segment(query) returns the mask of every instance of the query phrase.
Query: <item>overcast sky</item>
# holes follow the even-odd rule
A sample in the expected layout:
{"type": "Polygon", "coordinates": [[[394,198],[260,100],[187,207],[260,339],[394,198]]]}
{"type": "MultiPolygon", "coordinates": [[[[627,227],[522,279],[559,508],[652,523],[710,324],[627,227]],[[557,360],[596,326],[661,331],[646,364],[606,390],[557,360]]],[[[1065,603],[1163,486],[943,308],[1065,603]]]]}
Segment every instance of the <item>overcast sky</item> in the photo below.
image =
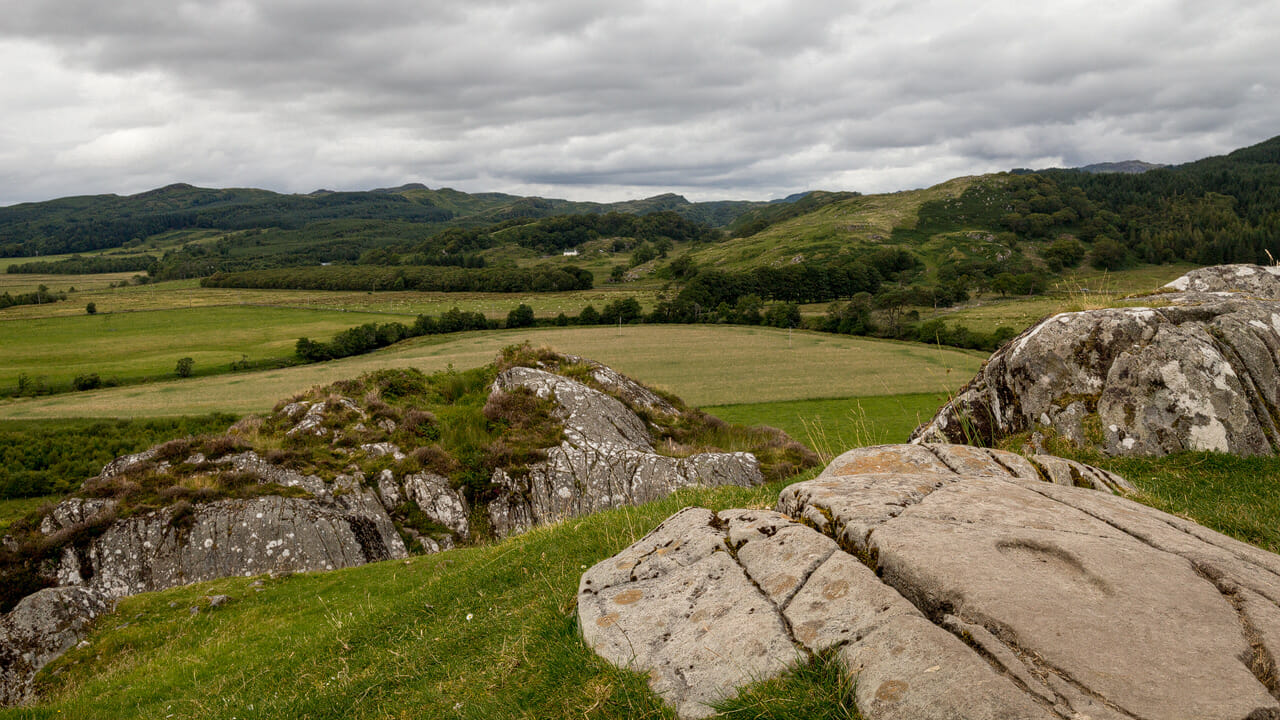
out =
{"type": "Polygon", "coordinates": [[[0,0],[0,205],[86,193],[134,193],[174,182],[306,192],[319,188],[366,189],[406,183],[604,201],[679,191],[691,199],[766,199],[814,188],[879,192],[927,186],[955,176],[1020,167],[1070,166],[1133,158],[1174,164],[1229,151],[1280,133],[1280,1],[1133,0],[1010,2],[673,0],[549,0],[492,3],[484,0],[0,0]]]}

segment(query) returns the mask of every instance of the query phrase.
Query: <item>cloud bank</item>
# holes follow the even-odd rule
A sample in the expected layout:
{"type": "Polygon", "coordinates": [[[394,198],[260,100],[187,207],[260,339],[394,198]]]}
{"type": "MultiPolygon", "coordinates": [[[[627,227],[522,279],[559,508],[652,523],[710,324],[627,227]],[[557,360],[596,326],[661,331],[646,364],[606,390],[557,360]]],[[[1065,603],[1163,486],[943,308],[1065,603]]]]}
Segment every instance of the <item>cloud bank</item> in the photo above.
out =
{"type": "Polygon", "coordinates": [[[315,0],[50,0],[39,2],[1,0],[0,63],[10,78],[0,85],[0,204],[87,193],[140,191],[172,182],[304,192],[319,188],[360,189],[405,183],[609,201],[675,191],[694,199],[778,197],[813,187],[877,192],[929,185],[954,176],[1019,167],[1069,166],[1132,158],[1180,163],[1255,143],[1277,134],[1280,4],[1239,0],[1208,4],[1168,0],[951,3],[947,2],[605,1],[386,0],[370,4],[315,0]]]}

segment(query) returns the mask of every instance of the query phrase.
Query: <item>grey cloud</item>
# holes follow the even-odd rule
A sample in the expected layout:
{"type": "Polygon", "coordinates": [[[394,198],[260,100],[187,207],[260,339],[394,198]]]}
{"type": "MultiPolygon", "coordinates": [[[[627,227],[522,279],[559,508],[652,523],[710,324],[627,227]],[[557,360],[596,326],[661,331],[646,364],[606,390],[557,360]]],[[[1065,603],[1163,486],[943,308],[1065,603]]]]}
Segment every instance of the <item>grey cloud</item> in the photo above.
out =
{"type": "Polygon", "coordinates": [[[838,2],[537,1],[389,0],[372,6],[332,0],[131,0],[121,3],[1,0],[0,59],[16,71],[50,76],[51,93],[0,89],[0,129],[1,148],[0,203],[92,190],[129,192],[177,180],[219,185],[258,185],[284,190],[446,182],[470,191],[536,188],[545,194],[604,199],[681,189],[703,196],[756,196],[849,181],[865,192],[924,185],[958,175],[1052,161],[1070,163],[1137,158],[1175,163],[1266,139],[1280,107],[1272,71],[1280,57],[1273,40],[1280,27],[1280,5],[1242,1],[1206,5],[1168,1],[958,5],[937,0],[865,4],[838,2]]]}

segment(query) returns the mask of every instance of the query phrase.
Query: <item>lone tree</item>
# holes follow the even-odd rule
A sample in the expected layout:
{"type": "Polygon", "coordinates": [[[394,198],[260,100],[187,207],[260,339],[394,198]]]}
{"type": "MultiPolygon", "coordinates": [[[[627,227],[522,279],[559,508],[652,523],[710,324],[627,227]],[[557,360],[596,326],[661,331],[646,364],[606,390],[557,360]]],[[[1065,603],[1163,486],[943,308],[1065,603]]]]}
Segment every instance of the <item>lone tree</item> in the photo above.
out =
{"type": "Polygon", "coordinates": [[[178,376],[185,378],[192,375],[194,364],[194,360],[190,357],[183,357],[177,361],[175,371],[178,376]]]}
{"type": "Polygon", "coordinates": [[[517,328],[530,327],[534,325],[535,321],[533,309],[528,305],[522,303],[508,313],[506,324],[506,328],[517,328]]]}
{"type": "Polygon", "coordinates": [[[95,302],[89,302],[86,306],[86,310],[87,314],[91,315],[96,314],[97,310],[95,302]]]}

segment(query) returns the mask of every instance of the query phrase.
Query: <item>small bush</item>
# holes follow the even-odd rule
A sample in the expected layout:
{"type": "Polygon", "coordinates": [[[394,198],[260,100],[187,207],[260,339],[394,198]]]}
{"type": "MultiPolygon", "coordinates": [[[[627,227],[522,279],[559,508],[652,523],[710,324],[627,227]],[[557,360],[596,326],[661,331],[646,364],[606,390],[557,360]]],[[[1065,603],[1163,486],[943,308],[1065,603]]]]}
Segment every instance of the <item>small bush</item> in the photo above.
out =
{"type": "Polygon", "coordinates": [[[189,377],[192,375],[194,368],[194,360],[189,357],[183,357],[176,362],[175,372],[178,376],[184,378],[189,377]]]}
{"type": "Polygon", "coordinates": [[[97,373],[86,374],[75,376],[72,384],[74,389],[78,391],[84,391],[98,388],[102,386],[102,381],[97,373]]]}

